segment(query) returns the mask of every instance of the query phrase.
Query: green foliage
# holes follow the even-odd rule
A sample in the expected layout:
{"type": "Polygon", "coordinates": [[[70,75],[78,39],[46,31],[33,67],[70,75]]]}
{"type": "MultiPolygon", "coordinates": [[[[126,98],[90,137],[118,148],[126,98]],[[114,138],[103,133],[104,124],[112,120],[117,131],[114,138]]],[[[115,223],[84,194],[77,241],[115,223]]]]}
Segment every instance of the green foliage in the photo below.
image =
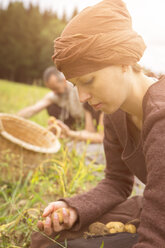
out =
{"type": "Polygon", "coordinates": [[[31,83],[35,80],[39,81],[42,77],[43,71],[49,66],[53,64],[52,58],[53,50],[53,40],[58,37],[61,33],[66,24],[64,21],[58,19],[56,15],[47,11],[41,14],[38,7],[30,5],[27,10],[21,2],[11,2],[6,10],[0,9],[0,55],[0,78],[3,78],[19,82],[31,83]]]}
{"type": "Polygon", "coordinates": [[[102,243],[100,247],[100,248],[104,248],[104,241],[102,241],[102,243]]]}
{"type": "MultiPolygon", "coordinates": [[[[60,197],[68,197],[87,190],[95,185],[100,179],[98,172],[103,171],[104,166],[102,165],[97,166],[92,163],[85,165],[85,151],[80,157],[74,149],[70,152],[65,148],[65,144],[63,144],[61,151],[52,159],[44,161],[37,167],[35,171],[30,171],[26,177],[23,176],[21,171],[17,171],[18,177],[19,180],[11,182],[5,175],[5,182],[1,176],[0,181],[0,233],[0,240],[4,246],[10,244],[11,245],[17,244],[20,247],[29,247],[30,237],[32,231],[37,230],[36,227],[37,221],[40,217],[43,209],[49,202],[57,200],[60,197]]],[[[10,165],[5,169],[10,171],[10,165]]],[[[6,174],[10,174],[8,171],[6,174]]]]}

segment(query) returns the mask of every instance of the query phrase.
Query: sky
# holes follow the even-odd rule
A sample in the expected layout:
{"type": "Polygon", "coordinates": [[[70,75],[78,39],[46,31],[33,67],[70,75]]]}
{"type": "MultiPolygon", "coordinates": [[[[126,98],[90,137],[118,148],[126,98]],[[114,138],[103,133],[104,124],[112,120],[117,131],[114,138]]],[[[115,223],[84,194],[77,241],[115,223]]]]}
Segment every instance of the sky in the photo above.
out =
{"type": "MultiPolygon", "coordinates": [[[[140,62],[140,64],[147,68],[152,70],[157,73],[165,73],[165,17],[164,13],[165,7],[165,0],[123,0],[126,4],[129,11],[132,17],[133,26],[134,30],[140,34],[143,38],[147,46],[147,48],[140,62]]],[[[74,8],[77,7],[80,11],[84,8],[88,6],[93,5],[101,1],[99,0],[18,0],[28,6],[29,2],[39,5],[41,10],[47,9],[52,11],[56,11],[60,18],[65,10],[68,17],[72,14],[74,8]]],[[[9,1],[13,2],[16,0],[0,0],[1,7],[5,7],[8,5],[9,1]]]]}

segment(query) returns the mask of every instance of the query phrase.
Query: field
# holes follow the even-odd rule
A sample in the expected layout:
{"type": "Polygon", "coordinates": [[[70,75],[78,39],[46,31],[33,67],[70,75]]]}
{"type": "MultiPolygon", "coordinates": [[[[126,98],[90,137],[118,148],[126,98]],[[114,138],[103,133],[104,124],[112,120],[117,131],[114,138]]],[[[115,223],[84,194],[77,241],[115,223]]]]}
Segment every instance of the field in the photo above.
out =
{"type": "MultiPolygon", "coordinates": [[[[81,155],[78,155],[74,147],[70,153],[65,145],[65,142],[62,142],[62,147],[59,153],[54,155],[53,159],[47,161],[43,161],[34,171],[29,171],[28,175],[25,178],[22,171],[17,171],[18,180],[14,180],[10,172],[12,154],[7,163],[0,162],[1,169],[5,167],[6,173],[6,178],[0,177],[0,248],[27,248],[30,244],[30,236],[33,231],[38,231],[36,225],[37,221],[40,217],[43,208],[51,201],[55,201],[60,197],[71,196],[79,192],[83,192],[97,184],[97,183],[103,176],[104,165],[95,165],[93,161],[86,166],[85,163],[86,145],[84,145],[84,150],[81,155]]],[[[16,113],[25,106],[30,105],[34,103],[45,95],[48,90],[40,87],[13,83],[8,81],[0,80],[0,112],[7,113],[16,113]]],[[[46,127],[48,116],[45,110],[30,119],[46,127]]]]}
{"type": "MultiPolygon", "coordinates": [[[[36,101],[42,98],[49,90],[45,88],[41,87],[25,85],[26,84],[13,83],[8,81],[0,80],[0,112],[5,113],[10,113],[15,114],[23,108],[27,106],[33,105],[36,101]]],[[[48,115],[46,110],[43,110],[43,111],[39,113],[30,119],[40,124],[41,125],[46,126],[47,124],[48,115]]]]}

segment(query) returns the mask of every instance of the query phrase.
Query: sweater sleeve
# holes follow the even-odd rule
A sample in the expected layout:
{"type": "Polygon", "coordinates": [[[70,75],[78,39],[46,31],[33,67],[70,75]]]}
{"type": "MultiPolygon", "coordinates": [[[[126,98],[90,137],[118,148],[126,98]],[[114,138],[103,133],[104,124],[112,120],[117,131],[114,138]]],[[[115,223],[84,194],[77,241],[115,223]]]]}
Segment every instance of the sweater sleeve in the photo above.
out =
{"type": "Polygon", "coordinates": [[[72,229],[73,231],[77,231],[81,228],[93,222],[102,215],[113,208],[117,205],[126,200],[130,195],[132,191],[133,183],[134,179],[132,174],[124,163],[121,159],[122,148],[115,133],[114,129],[109,116],[105,116],[104,125],[105,135],[104,142],[104,146],[106,157],[106,161],[105,178],[95,187],[89,191],[85,193],[80,194],[70,198],[60,199],[66,202],[69,206],[74,208],[77,210],[79,218],[78,220],[72,229]]]}
{"type": "MultiPolygon", "coordinates": [[[[132,248],[161,248],[165,247],[165,198],[164,194],[165,190],[165,103],[163,98],[162,104],[157,104],[150,96],[150,100],[144,112],[143,137],[143,151],[145,158],[147,169],[147,182],[146,187],[144,192],[144,196],[143,209],[141,215],[141,222],[138,230],[139,236],[139,242],[132,248]]],[[[159,103],[161,99],[159,98],[159,103]]]]}

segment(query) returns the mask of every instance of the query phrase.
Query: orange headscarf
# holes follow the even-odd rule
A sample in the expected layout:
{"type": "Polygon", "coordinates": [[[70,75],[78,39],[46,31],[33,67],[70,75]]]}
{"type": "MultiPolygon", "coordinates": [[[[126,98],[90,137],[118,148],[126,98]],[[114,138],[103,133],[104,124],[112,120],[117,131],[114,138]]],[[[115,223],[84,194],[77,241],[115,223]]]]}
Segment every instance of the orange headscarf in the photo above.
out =
{"type": "Polygon", "coordinates": [[[53,59],[58,69],[64,73],[66,79],[69,79],[87,74],[88,73],[96,71],[111,65],[132,65],[139,61],[142,56],[145,49],[143,38],[134,31],[133,32],[131,18],[125,4],[120,0],[103,0],[103,1],[91,7],[86,8],[75,17],[69,23],[65,28],[61,36],[55,40],[55,51],[53,57],[53,59]]]}

